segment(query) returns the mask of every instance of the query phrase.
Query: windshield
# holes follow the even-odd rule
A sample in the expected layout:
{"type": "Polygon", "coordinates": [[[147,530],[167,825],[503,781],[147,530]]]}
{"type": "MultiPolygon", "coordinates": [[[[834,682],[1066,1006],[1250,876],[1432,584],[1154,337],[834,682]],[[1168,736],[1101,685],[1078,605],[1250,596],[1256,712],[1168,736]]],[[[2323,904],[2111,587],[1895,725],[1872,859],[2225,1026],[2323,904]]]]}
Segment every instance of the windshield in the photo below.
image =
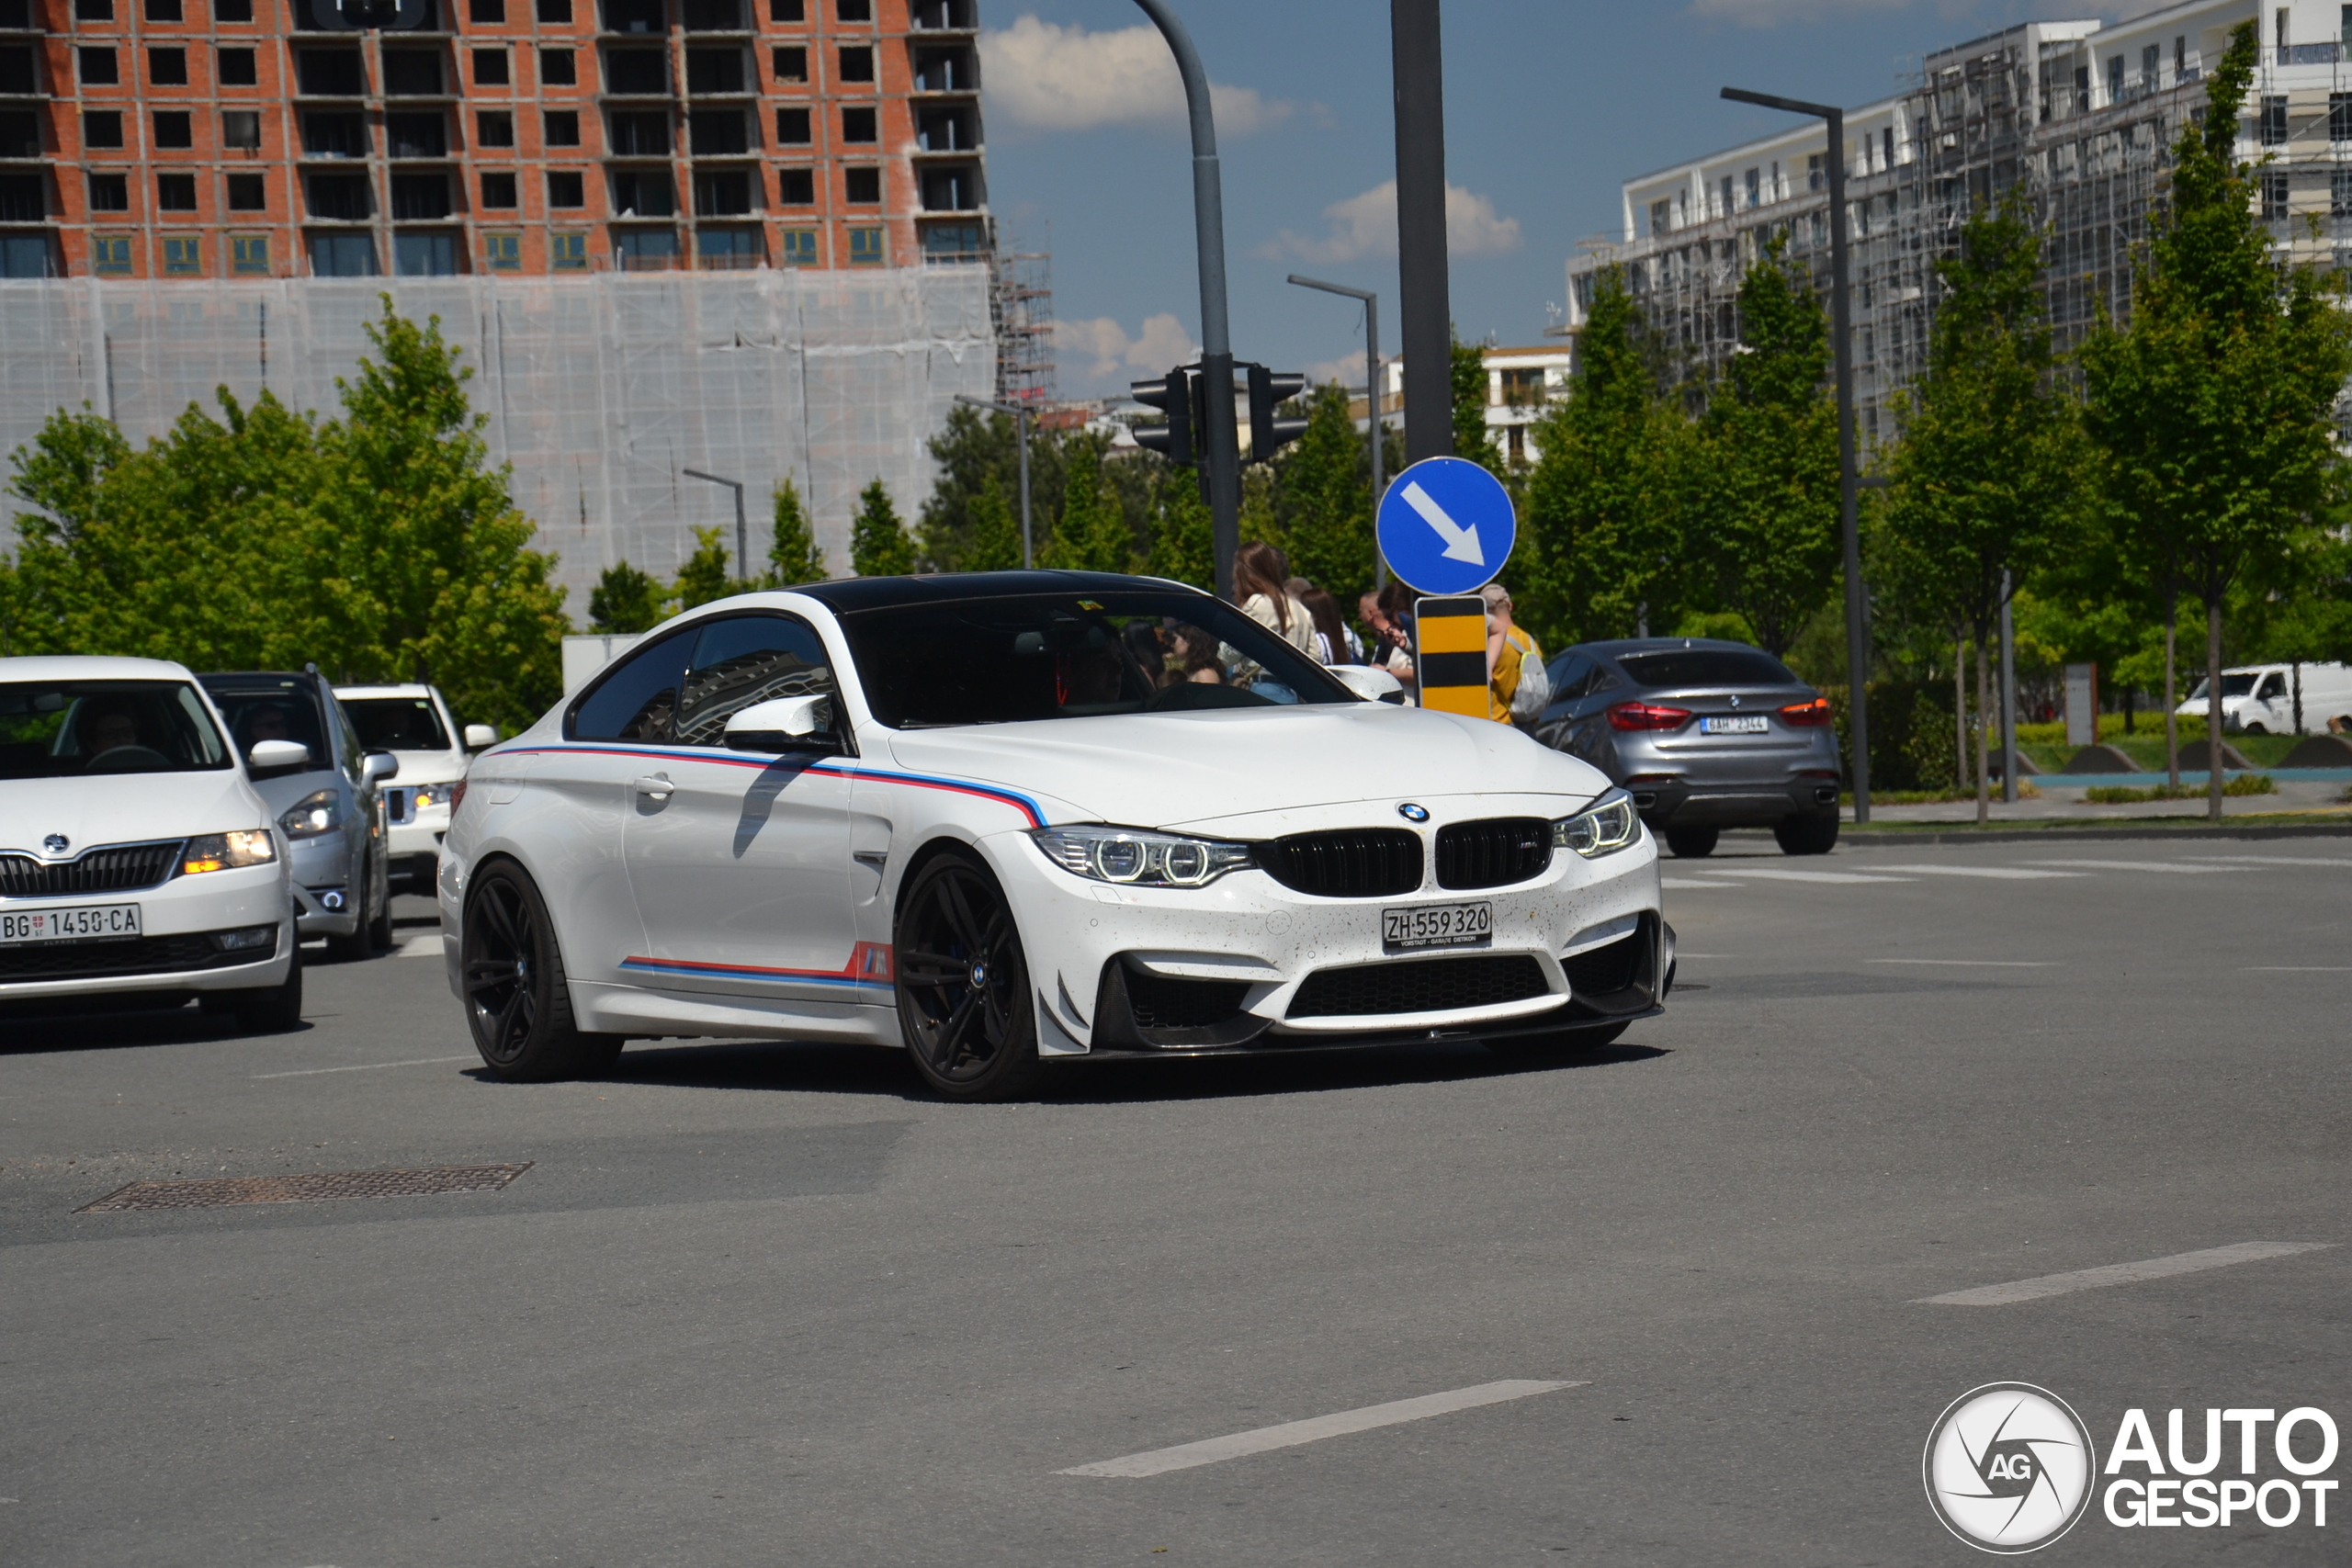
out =
{"type": "Polygon", "coordinates": [[[1314,661],[1228,604],[1194,593],[1172,590],[1136,590],[1079,597],[1052,594],[1017,595],[858,611],[841,616],[867,703],[878,721],[893,728],[926,728],[1222,707],[1348,703],[1360,700],[1314,661]]]}
{"type": "MultiPolygon", "coordinates": [[[[2224,698],[2245,697],[2252,692],[2257,676],[2256,672],[2233,673],[2225,671],[2222,675],[2222,694],[2224,698]]],[[[2208,682],[2201,678],[2185,701],[2193,702],[2205,698],[2208,694],[2208,682]]]]}
{"type": "Polygon", "coordinates": [[[1649,687],[1794,685],[1803,683],[1781,662],[1757,649],[1690,649],[1621,656],[1615,662],[1638,684],[1649,687]]]}
{"type": "Polygon", "coordinates": [[[0,684],[0,778],[19,779],[80,774],[165,773],[224,768],[230,764],[226,748],[198,694],[184,681],[62,681],[0,684]]]}
{"type": "Polygon", "coordinates": [[[249,761],[254,746],[262,740],[283,739],[301,743],[309,751],[308,766],[314,771],[333,765],[314,688],[298,677],[247,676],[205,676],[204,683],[222,715],[236,747],[249,761]]]}
{"type": "Polygon", "coordinates": [[[344,698],[342,702],[365,751],[425,750],[446,751],[453,748],[430,697],[344,698]]]}

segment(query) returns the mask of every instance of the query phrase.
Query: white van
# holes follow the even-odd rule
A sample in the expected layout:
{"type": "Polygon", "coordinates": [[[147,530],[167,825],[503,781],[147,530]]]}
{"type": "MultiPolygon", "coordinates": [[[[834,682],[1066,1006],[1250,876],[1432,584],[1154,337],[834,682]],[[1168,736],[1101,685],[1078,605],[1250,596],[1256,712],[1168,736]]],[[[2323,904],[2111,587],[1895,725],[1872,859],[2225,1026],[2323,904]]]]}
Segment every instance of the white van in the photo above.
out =
{"type": "MultiPolygon", "coordinates": [[[[2342,663],[2280,663],[2225,668],[2222,673],[2223,728],[2228,732],[2252,734],[2296,734],[2296,688],[2301,679],[2302,734],[2328,734],[2331,720],[2342,720],[2338,729],[2352,730],[2352,671],[2342,663]]],[[[2184,717],[2204,717],[2208,711],[2207,683],[2201,681],[2176,711],[2184,717]]]]}
{"type": "Polygon", "coordinates": [[[460,735],[446,700],[436,687],[418,683],[337,686],[335,694],[368,751],[389,751],[400,760],[396,782],[382,789],[390,874],[406,879],[406,891],[429,897],[449,818],[449,786],[465,776],[470,752],[496,744],[497,733],[486,725],[467,725],[460,735]]]}

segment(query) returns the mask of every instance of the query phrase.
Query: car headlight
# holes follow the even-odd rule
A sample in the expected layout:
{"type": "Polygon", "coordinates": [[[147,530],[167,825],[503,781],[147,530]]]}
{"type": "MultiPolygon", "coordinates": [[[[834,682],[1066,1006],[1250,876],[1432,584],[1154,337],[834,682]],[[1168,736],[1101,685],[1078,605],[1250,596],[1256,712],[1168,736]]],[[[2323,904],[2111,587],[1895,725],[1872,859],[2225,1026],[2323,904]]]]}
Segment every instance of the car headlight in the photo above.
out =
{"type": "Polygon", "coordinates": [[[248,829],[193,837],[187,842],[180,869],[185,875],[270,863],[277,859],[275,840],[266,829],[248,829]]]}
{"type": "Polygon", "coordinates": [[[1553,840],[1555,846],[1570,848],[1586,858],[1596,858],[1628,847],[1639,839],[1640,824],[1631,798],[1623,790],[1611,789],[1589,809],[1576,816],[1554,820],[1553,840]]]}
{"type": "Polygon", "coordinates": [[[436,796],[432,788],[419,788],[414,794],[413,804],[413,808],[420,809],[429,807],[435,803],[436,796]]]}
{"type": "Polygon", "coordinates": [[[1250,845],[1104,826],[1078,826],[1034,829],[1030,836],[1054,863],[1075,875],[1113,884],[1194,887],[1204,886],[1227,872],[1254,864],[1250,845]]]}
{"type": "Polygon", "coordinates": [[[340,798],[334,790],[323,789],[310,795],[280,815],[277,822],[291,839],[316,837],[334,830],[341,825],[340,798]]]}

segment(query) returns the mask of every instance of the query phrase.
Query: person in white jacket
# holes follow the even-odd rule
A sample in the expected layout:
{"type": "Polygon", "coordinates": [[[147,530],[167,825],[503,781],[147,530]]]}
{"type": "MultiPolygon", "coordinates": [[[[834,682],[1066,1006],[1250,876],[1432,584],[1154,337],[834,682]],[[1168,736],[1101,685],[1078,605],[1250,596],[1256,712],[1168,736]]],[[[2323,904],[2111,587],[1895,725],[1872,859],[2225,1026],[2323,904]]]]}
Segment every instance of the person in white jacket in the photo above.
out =
{"type": "Polygon", "coordinates": [[[1317,654],[1316,630],[1311,614],[1287,589],[1288,563],[1282,551],[1261,541],[1243,545],[1235,557],[1234,587],[1242,611],[1312,658],[1317,654]]]}

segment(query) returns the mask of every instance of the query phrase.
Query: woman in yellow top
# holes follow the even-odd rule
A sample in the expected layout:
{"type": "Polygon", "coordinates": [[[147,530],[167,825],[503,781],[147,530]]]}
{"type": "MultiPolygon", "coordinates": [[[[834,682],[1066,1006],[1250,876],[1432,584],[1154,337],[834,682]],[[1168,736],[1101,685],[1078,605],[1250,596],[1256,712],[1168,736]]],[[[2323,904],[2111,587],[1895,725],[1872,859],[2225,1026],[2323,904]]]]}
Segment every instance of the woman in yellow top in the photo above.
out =
{"type": "Polygon", "coordinates": [[[1511,595],[1498,582],[1488,582],[1481,592],[1487,604],[1489,684],[1489,718],[1498,723],[1511,723],[1513,699],[1517,694],[1526,660],[1531,660],[1540,668],[1544,661],[1542,651],[1533,636],[1513,624],[1511,595]]]}

